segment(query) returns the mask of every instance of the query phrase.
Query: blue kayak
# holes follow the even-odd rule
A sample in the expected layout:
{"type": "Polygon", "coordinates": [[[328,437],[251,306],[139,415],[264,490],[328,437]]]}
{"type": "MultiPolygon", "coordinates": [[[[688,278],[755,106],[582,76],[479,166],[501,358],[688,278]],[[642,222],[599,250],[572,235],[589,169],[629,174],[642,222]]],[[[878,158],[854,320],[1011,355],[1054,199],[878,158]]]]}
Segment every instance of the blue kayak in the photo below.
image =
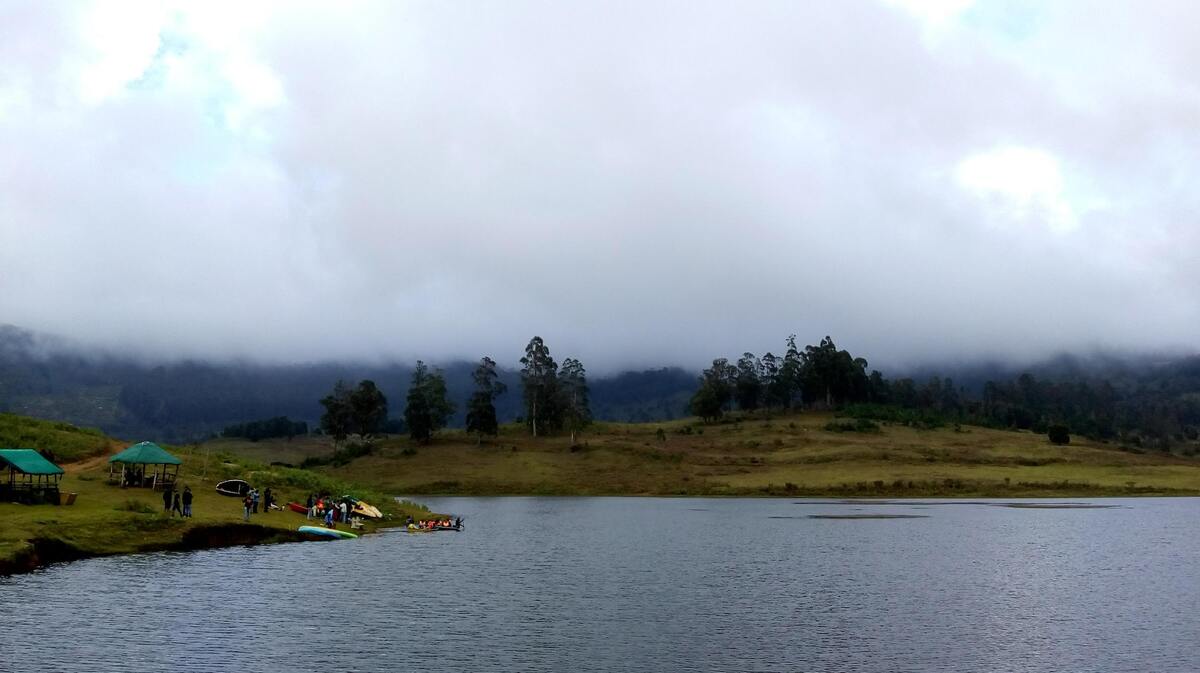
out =
{"type": "Polygon", "coordinates": [[[339,539],[356,539],[358,535],[346,531],[342,531],[328,528],[313,526],[300,526],[297,532],[339,539]]]}

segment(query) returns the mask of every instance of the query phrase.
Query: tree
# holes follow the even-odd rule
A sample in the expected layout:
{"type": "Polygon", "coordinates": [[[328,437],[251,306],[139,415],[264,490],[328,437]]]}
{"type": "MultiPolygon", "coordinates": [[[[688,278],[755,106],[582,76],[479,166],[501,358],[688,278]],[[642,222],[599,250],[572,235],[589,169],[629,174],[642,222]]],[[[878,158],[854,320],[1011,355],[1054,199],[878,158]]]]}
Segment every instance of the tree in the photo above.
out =
{"type": "Polygon", "coordinates": [[[1056,445],[1067,445],[1070,441],[1069,429],[1065,425],[1055,424],[1048,427],[1048,438],[1050,442],[1056,445]]]}
{"type": "Polygon", "coordinates": [[[762,406],[785,408],[789,405],[781,372],[782,359],[769,352],[760,359],[760,368],[763,386],[762,399],[762,406]]]}
{"type": "Polygon", "coordinates": [[[380,431],[387,418],[388,412],[388,404],[386,398],[373,381],[364,379],[353,392],[349,394],[349,403],[353,421],[361,437],[368,440],[380,431]]]}
{"type": "Polygon", "coordinates": [[[722,416],[724,407],[733,399],[734,384],[736,381],[737,369],[724,358],[718,358],[713,361],[712,366],[704,371],[701,376],[699,388],[690,401],[689,406],[692,412],[707,422],[718,419],[722,416]]]}
{"type": "Polygon", "coordinates": [[[351,431],[353,420],[352,409],[350,401],[350,391],[344,382],[340,380],[336,383],[332,393],[319,401],[326,410],[320,420],[320,425],[323,432],[334,439],[335,444],[345,440],[351,431]]]}
{"type": "Polygon", "coordinates": [[[525,355],[520,361],[522,365],[521,378],[526,414],[526,420],[534,437],[539,435],[539,423],[543,432],[550,431],[560,425],[561,417],[558,405],[558,396],[557,365],[541,337],[535,335],[526,346],[525,355]]]}
{"type": "Polygon", "coordinates": [[[785,409],[790,409],[793,404],[794,397],[802,388],[804,372],[804,359],[796,345],[796,336],[793,334],[788,337],[786,341],[787,348],[780,367],[778,386],[778,393],[785,409]]]}
{"type": "Polygon", "coordinates": [[[592,420],[589,401],[589,392],[586,379],[585,369],[579,360],[572,358],[566,358],[558,375],[558,386],[562,400],[561,407],[563,411],[563,422],[570,433],[572,446],[575,445],[577,432],[589,425],[592,420]]]}
{"type": "Polygon", "coordinates": [[[485,355],[471,375],[475,384],[475,389],[468,401],[468,408],[466,418],[466,431],[476,433],[478,446],[481,442],[484,433],[495,437],[498,433],[498,422],[494,404],[495,398],[507,391],[507,386],[499,380],[495,361],[485,355]]]}
{"type": "Polygon", "coordinates": [[[448,419],[454,410],[453,404],[448,400],[445,380],[441,370],[430,371],[422,361],[418,361],[414,370],[406,400],[405,419],[412,439],[428,444],[436,432],[445,426],[448,419]]]}
{"type": "Polygon", "coordinates": [[[763,368],[760,362],[752,353],[747,352],[738,360],[735,381],[735,393],[738,405],[742,409],[746,411],[754,411],[758,409],[762,398],[763,386],[763,368]]]}

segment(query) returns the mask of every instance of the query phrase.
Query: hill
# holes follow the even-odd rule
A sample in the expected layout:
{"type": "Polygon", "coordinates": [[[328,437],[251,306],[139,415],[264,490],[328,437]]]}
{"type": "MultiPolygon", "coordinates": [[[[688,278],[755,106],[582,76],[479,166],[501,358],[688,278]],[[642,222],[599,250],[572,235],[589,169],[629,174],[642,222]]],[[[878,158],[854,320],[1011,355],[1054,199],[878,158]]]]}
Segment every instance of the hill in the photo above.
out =
{"type": "MultiPolygon", "coordinates": [[[[1200,495],[1200,460],[1193,457],[1128,448],[1074,437],[1068,446],[1050,445],[1045,435],[968,426],[923,429],[884,423],[872,426],[818,412],[706,425],[693,419],[641,424],[597,423],[573,448],[565,437],[531,438],[522,426],[506,425],[497,439],[480,445],[460,431],[446,431],[427,447],[396,436],[382,441],[372,453],[337,467],[321,467],[325,473],[396,494],[719,495],[791,495],[914,497],[935,496],[1072,496],[1157,494],[1200,495]],[[865,432],[843,430],[860,426],[865,432]]],[[[314,443],[299,445],[281,441],[242,445],[261,461],[280,456],[320,455],[314,443]]]]}

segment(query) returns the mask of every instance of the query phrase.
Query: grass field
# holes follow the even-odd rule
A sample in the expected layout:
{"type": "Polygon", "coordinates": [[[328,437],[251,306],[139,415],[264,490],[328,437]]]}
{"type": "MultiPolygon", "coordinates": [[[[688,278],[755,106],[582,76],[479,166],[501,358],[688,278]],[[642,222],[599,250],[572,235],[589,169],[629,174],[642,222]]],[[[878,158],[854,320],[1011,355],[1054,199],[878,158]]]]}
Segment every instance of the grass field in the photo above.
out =
{"type": "MultiPolygon", "coordinates": [[[[445,431],[427,447],[403,438],[382,439],[373,453],[342,466],[321,468],[321,472],[390,493],[407,494],[749,495],[1042,496],[1157,494],[1200,495],[1200,460],[1168,454],[1132,452],[1075,437],[1069,446],[1051,446],[1044,435],[971,427],[922,430],[884,423],[878,432],[832,432],[824,429],[831,415],[809,414],[709,425],[692,420],[643,424],[597,423],[572,450],[566,437],[530,438],[523,427],[506,426],[498,438],[478,445],[461,431],[445,431]]],[[[254,449],[259,460],[271,458],[272,445],[261,441],[254,449]]]]}
{"type": "Polygon", "coordinates": [[[253,528],[242,526],[243,514],[239,499],[216,494],[215,483],[226,478],[246,478],[261,489],[271,487],[282,505],[290,499],[303,501],[308,493],[325,491],[337,496],[346,493],[368,500],[394,517],[429,514],[427,509],[411,503],[397,505],[391,498],[327,474],[263,465],[221,451],[166,447],[184,461],[180,474],[181,486],[188,485],[194,492],[193,518],[184,520],[164,514],[161,492],[144,489],[124,489],[108,483],[108,456],[126,445],[90,431],[77,431],[63,424],[12,417],[0,421],[22,427],[27,434],[41,438],[24,446],[54,450],[56,455],[85,456],[81,461],[63,464],[66,472],[61,483],[61,490],[78,494],[74,506],[0,504],[0,568],[30,551],[31,541],[50,542],[80,557],[168,548],[185,543],[190,533],[201,539],[192,543],[208,547],[203,538],[212,538],[211,545],[268,540],[276,533],[286,538],[307,522],[303,516],[289,511],[252,515],[253,528]],[[76,437],[81,433],[93,442],[86,451],[76,437]]]}

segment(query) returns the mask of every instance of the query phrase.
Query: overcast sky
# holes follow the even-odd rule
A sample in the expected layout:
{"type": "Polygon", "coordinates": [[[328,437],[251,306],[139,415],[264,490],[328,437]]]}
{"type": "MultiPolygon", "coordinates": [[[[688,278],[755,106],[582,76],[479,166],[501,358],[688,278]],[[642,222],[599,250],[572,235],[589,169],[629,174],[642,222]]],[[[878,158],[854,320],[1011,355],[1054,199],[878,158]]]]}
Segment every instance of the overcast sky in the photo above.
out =
{"type": "Polygon", "coordinates": [[[1097,348],[1196,348],[1200,343],[1200,10],[1197,3],[894,1],[880,2],[562,2],[92,3],[0,0],[0,322],[61,334],[95,345],[159,356],[229,356],[284,360],[481,356],[513,365],[529,336],[540,333],[558,357],[577,355],[594,370],[654,364],[700,365],[716,356],[780,349],[789,332],[806,344],[826,335],[880,365],[941,358],[1024,357],[1097,348]]]}

